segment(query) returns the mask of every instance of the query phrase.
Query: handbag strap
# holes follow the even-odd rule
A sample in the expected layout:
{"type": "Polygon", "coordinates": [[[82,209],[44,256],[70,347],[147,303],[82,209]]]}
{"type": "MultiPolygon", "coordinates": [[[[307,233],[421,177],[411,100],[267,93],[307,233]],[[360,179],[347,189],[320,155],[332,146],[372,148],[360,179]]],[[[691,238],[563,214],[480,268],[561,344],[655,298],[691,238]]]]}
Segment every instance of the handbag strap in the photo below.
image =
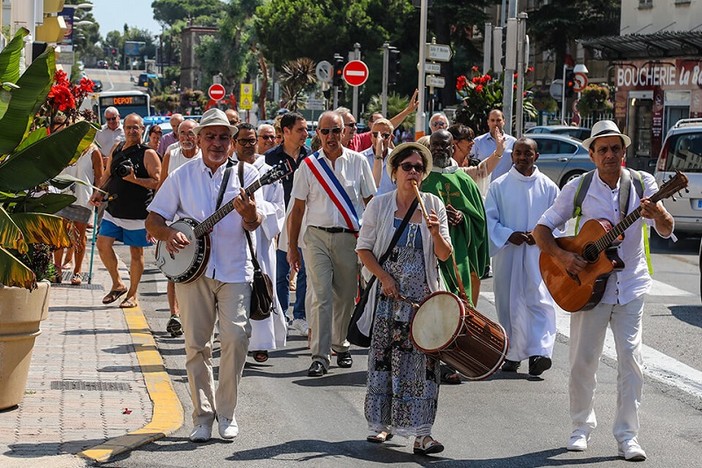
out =
{"type": "Polygon", "coordinates": [[[379,258],[379,264],[382,265],[386,261],[395,245],[397,244],[402,233],[408,224],[410,219],[417,207],[419,201],[416,197],[411,204],[400,225],[396,230],[387,249],[383,255],[379,258]]]}
{"type": "MultiPolygon", "coordinates": [[[[253,266],[255,272],[260,270],[260,266],[258,262],[254,251],[250,234],[248,230],[244,229],[249,249],[251,253],[251,257],[253,266]]],[[[238,176],[240,184],[243,187],[244,182],[243,177],[243,173],[244,165],[242,162],[238,167],[238,176]]]]}

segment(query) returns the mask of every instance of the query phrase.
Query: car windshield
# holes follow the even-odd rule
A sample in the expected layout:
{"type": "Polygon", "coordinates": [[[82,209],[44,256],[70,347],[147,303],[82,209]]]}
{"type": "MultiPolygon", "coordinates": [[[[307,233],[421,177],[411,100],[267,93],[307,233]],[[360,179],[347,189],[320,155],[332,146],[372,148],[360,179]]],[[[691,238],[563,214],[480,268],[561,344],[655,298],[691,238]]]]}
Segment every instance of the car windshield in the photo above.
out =
{"type": "Polygon", "coordinates": [[[667,158],[666,171],[672,171],[678,170],[684,172],[702,172],[702,133],[687,133],[673,136],[669,139],[668,144],[669,157],[667,158]]]}

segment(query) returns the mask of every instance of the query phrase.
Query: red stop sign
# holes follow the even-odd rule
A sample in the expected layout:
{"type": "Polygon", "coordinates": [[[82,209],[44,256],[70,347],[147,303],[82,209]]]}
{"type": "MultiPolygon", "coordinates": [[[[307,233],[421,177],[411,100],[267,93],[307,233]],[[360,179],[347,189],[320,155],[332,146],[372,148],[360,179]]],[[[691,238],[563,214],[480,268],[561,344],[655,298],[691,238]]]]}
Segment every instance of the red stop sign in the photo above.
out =
{"type": "Polygon", "coordinates": [[[208,90],[208,94],[211,99],[218,101],[224,98],[226,93],[224,86],[220,84],[215,83],[210,86],[208,90]]]}
{"type": "Polygon", "coordinates": [[[367,81],[369,74],[369,70],[366,64],[359,60],[352,60],[345,65],[343,71],[343,77],[348,85],[356,87],[363,85],[367,81]]]}

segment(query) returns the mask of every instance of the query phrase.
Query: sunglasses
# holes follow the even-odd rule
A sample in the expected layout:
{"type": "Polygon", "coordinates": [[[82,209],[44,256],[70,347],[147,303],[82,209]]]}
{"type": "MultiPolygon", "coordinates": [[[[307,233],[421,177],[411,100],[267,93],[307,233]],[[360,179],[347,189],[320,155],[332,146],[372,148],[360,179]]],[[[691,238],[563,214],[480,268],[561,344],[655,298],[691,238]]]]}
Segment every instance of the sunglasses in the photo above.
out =
{"type": "Polygon", "coordinates": [[[243,146],[254,146],[256,143],[256,139],[239,139],[235,141],[243,146]]]}
{"type": "Polygon", "coordinates": [[[118,117],[107,117],[106,120],[109,121],[115,121],[119,119],[118,117]]]}
{"type": "Polygon", "coordinates": [[[430,126],[435,127],[445,127],[447,126],[445,122],[441,121],[436,121],[430,124],[432,125],[430,126]]]}
{"type": "Polygon", "coordinates": [[[345,124],[345,127],[350,127],[354,128],[358,125],[357,124],[356,122],[352,122],[354,123],[345,124]]]}
{"type": "Polygon", "coordinates": [[[420,173],[424,173],[426,167],[422,164],[414,164],[407,162],[399,165],[400,169],[401,167],[404,172],[410,172],[413,168],[416,172],[420,173]]]}
{"type": "Polygon", "coordinates": [[[321,134],[326,136],[327,135],[331,132],[336,135],[340,134],[342,131],[342,129],[338,127],[333,127],[335,128],[329,128],[319,129],[319,130],[321,134]]]}
{"type": "Polygon", "coordinates": [[[380,132],[372,132],[372,136],[375,138],[376,138],[380,135],[379,134],[381,135],[383,139],[386,139],[390,137],[392,135],[389,133],[384,133],[380,134],[380,132]]]}
{"type": "Polygon", "coordinates": [[[264,140],[275,140],[276,136],[272,135],[265,135],[267,136],[262,135],[258,137],[264,140]]]}

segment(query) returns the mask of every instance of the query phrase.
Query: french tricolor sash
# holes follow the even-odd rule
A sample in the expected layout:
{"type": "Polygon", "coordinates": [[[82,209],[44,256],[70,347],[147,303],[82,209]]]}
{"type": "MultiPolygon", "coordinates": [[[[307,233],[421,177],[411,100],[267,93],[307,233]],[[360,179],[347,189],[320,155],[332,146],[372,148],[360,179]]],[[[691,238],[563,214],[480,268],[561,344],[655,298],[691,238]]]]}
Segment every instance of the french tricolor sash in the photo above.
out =
{"type": "Polygon", "coordinates": [[[303,159],[303,162],[308,166],[312,173],[319,182],[334,204],[340,212],[350,230],[357,231],[361,228],[358,216],[350,198],[334,173],[327,163],[321,159],[319,150],[309,157],[303,159]]]}

